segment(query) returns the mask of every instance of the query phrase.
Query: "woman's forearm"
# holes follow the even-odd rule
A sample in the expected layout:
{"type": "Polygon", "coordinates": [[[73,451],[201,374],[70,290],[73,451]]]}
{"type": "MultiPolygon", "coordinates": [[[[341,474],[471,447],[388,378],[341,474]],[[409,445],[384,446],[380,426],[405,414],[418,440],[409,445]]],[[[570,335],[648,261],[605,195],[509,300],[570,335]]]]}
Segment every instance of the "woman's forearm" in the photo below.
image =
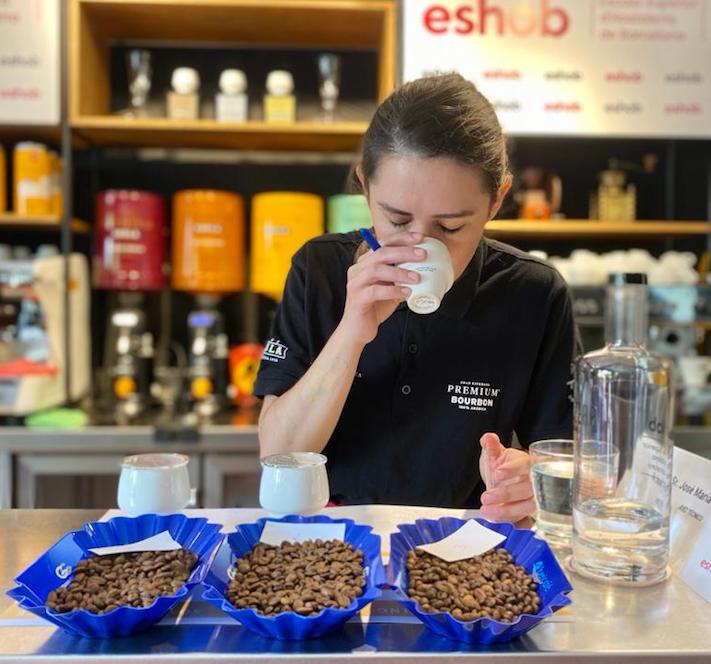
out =
{"type": "Polygon", "coordinates": [[[282,395],[265,403],[259,422],[259,440],[261,457],[284,452],[305,451],[320,452],[324,449],[336,426],[354,379],[363,344],[351,338],[343,327],[339,325],[307,372],[292,388],[282,395]]]}

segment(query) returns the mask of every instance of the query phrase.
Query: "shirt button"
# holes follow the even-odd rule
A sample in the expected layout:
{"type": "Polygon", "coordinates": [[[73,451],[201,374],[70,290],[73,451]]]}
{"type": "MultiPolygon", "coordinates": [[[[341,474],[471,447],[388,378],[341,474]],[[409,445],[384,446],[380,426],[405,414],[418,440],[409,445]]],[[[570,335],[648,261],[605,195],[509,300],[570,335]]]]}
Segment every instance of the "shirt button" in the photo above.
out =
{"type": "Polygon", "coordinates": [[[411,393],[411,386],[406,384],[407,385],[403,385],[401,389],[402,394],[407,396],[408,395],[411,393]]]}
{"type": "Polygon", "coordinates": [[[418,345],[413,343],[408,346],[409,353],[413,354],[417,353],[418,349],[418,345]]]}

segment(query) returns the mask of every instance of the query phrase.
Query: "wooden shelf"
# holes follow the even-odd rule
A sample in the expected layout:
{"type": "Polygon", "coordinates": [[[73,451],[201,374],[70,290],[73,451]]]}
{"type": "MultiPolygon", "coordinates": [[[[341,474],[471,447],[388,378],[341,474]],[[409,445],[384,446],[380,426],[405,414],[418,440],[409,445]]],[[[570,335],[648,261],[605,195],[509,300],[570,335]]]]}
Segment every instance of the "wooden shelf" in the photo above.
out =
{"type": "Polygon", "coordinates": [[[540,221],[518,220],[495,220],[487,224],[485,234],[490,237],[503,239],[510,238],[592,238],[596,237],[603,238],[659,238],[685,236],[699,236],[711,234],[711,222],[701,221],[655,221],[609,222],[586,220],[554,220],[540,221]]]}
{"type": "Polygon", "coordinates": [[[47,143],[51,145],[58,145],[61,141],[61,125],[4,125],[0,124],[0,142],[37,141],[47,143]]]}
{"type": "Polygon", "coordinates": [[[86,116],[75,119],[72,124],[73,130],[84,139],[97,146],[110,147],[121,146],[223,148],[254,150],[354,151],[359,149],[362,137],[368,125],[364,122],[355,122],[271,124],[255,121],[244,123],[229,123],[206,119],[191,121],[181,121],[162,118],[131,119],[118,116],[86,116]]]}
{"type": "MultiPolygon", "coordinates": [[[[55,230],[59,231],[61,227],[61,220],[54,216],[42,216],[26,217],[17,215],[13,213],[0,213],[0,230],[7,228],[14,228],[26,230],[55,230]]],[[[72,231],[81,234],[88,234],[91,230],[90,225],[85,221],[74,219],[71,224],[72,231]]]]}

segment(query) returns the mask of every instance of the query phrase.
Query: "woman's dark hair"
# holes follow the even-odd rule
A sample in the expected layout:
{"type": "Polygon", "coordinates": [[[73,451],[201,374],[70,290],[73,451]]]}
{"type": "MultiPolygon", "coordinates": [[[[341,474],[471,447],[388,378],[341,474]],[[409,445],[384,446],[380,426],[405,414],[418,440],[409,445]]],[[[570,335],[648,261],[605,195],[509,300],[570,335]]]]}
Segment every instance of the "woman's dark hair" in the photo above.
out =
{"type": "MultiPolygon", "coordinates": [[[[376,110],[364,137],[360,166],[366,183],[374,177],[382,157],[392,154],[413,154],[424,157],[449,157],[458,162],[478,168],[483,178],[485,187],[493,199],[508,173],[508,164],[505,141],[502,130],[492,105],[477,89],[474,84],[457,73],[432,75],[409,82],[396,89],[376,110]]],[[[353,169],[353,184],[361,189],[353,169]]]]}

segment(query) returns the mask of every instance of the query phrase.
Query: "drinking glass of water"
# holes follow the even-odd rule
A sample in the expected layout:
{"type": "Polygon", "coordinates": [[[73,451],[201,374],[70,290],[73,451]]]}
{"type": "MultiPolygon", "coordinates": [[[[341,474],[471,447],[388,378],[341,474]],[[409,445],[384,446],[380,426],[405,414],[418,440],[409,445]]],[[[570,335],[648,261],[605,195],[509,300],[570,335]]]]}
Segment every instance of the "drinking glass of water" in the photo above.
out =
{"type": "Polygon", "coordinates": [[[565,439],[552,439],[534,442],[529,447],[531,462],[532,481],[537,508],[537,534],[548,541],[551,545],[563,548],[570,548],[572,533],[572,502],[574,459],[574,441],[565,439]]]}

